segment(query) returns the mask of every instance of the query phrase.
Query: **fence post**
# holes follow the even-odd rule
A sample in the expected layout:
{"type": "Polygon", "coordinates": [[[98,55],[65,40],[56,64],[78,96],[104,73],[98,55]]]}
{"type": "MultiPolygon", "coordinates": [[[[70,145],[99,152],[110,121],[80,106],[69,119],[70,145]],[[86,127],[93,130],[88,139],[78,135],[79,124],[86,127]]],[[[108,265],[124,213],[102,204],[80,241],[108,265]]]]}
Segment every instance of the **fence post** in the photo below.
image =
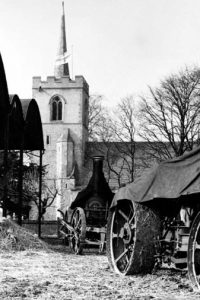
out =
{"type": "Polygon", "coordinates": [[[38,236],[40,239],[41,235],[41,204],[42,198],[41,200],[42,194],[42,158],[43,152],[44,151],[40,150],[39,161],[40,159],[39,172],[39,200],[38,215],[38,236]]]}

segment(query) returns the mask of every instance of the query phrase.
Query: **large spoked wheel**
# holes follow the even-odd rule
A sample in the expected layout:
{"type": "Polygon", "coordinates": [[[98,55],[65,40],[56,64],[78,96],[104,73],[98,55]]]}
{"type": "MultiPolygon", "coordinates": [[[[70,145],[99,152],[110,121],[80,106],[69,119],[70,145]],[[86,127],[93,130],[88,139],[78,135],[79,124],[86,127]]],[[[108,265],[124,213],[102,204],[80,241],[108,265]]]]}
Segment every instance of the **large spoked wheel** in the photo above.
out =
{"type": "Polygon", "coordinates": [[[58,218],[58,230],[57,234],[58,238],[63,240],[63,244],[67,246],[69,245],[68,236],[70,233],[66,225],[62,223],[62,218],[63,220],[63,221],[68,222],[68,217],[67,210],[65,214],[60,210],[57,210],[60,212],[61,216],[62,217],[58,218]]]}
{"type": "Polygon", "coordinates": [[[192,225],[190,232],[189,240],[188,245],[188,269],[189,277],[194,287],[200,289],[200,213],[198,213],[192,225]]]}
{"type": "Polygon", "coordinates": [[[109,211],[107,230],[107,256],[111,267],[116,273],[121,274],[128,275],[140,273],[147,273],[152,271],[155,263],[155,243],[156,239],[160,234],[160,219],[153,211],[142,205],[126,200],[120,200],[114,210],[109,211]]]}
{"type": "Polygon", "coordinates": [[[79,207],[74,210],[74,211],[71,218],[71,222],[70,223],[74,230],[73,231],[70,238],[70,247],[74,252],[76,254],[81,254],[83,249],[83,245],[85,240],[86,232],[86,220],[84,210],[81,208],[79,207]]]}

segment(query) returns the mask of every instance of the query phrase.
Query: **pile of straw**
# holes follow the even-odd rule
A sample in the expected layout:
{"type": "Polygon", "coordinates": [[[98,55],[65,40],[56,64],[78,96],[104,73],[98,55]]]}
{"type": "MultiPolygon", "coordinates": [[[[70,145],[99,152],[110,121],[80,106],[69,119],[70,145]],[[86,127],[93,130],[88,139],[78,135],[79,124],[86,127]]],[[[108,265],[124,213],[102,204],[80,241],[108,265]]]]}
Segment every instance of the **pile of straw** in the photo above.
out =
{"type": "Polygon", "coordinates": [[[6,219],[1,223],[0,224],[0,251],[11,250],[28,250],[35,249],[33,250],[41,249],[48,250],[48,248],[47,244],[42,241],[38,238],[36,234],[34,234],[27,230],[22,227],[21,227],[11,220],[10,219],[6,219]]]}

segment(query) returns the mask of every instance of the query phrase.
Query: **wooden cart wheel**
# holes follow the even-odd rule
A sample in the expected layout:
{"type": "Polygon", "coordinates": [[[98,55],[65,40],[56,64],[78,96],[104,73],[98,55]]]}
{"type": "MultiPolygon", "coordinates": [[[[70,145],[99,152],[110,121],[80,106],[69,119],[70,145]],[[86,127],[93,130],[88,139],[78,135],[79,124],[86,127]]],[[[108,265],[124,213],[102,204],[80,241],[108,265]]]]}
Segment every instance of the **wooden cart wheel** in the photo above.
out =
{"type": "Polygon", "coordinates": [[[195,218],[193,223],[191,227],[188,245],[188,271],[189,277],[194,287],[200,289],[200,211],[195,218]]]}
{"type": "Polygon", "coordinates": [[[61,224],[60,219],[64,219],[64,213],[59,209],[57,210],[60,214],[59,218],[57,218],[57,236],[58,238],[62,238],[62,235],[60,231],[64,231],[64,226],[61,224]]]}
{"type": "MultiPolygon", "coordinates": [[[[69,241],[68,237],[65,236],[63,240],[64,245],[69,246],[69,241]]],[[[63,230],[68,236],[70,233],[70,232],[66,226],[63,226],[63,230]]],[[[68,222],[68,212],[66,211],[64,215],[64,221],[67,222],[68,222]]]]}
{"type": "Polygon", "coordinates": [[[74,252],[76,254],[81,254],[83,249],[83,245],[85,240],[86,232],[86,219],[84,211],[82,208],[79,207],[75,209],[72,215],[70,224],[74,229],[70,238],[70,247],[74,252]]]}
{"type": "Polygon", "coordinates": [[[114,210],[109,211],[107,230],[107,254],[110,266],[117,273],[127,275],[151,272],[155,263],[155,241],[160,233],[160,219],[153,211],[142,205],[126,200],[120,200],[114,210]]]}

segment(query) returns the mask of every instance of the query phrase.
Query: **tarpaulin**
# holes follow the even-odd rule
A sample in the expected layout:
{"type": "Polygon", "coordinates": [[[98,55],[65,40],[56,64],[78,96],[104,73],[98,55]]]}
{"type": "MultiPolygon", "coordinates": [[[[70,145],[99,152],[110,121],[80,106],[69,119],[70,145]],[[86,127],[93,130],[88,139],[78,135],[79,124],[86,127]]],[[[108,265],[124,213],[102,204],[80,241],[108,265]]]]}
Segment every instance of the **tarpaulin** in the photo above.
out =
{"type": "Polygon", "coordinates": [[[151,169],[138,179],[134,182],[127,185],[119,190],[115,195],[112,202],[111,207],[115,206],[119,200],[125,199],[146,204],[149,201],[156,199],[161,199],[158,201],[163,201],[163,199],[176,199],[184,195],[195,194],[200,192],[200,147],[199,147],[177,158],[165,161],[161,163],[157,166],[151,169]]]}

